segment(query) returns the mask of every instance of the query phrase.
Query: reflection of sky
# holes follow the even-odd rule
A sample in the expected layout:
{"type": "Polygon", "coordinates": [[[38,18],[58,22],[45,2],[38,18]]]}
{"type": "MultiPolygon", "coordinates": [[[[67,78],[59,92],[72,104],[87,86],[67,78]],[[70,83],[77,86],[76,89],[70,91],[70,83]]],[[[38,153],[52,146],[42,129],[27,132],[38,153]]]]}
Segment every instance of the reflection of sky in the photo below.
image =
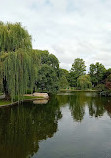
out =
{"type": "Polygon", "coordinates": [[[39,49],[48,49],[50,52],[55,54],[59,58],[61,67],[65,68],[70,69],[74,59],[78,57],[82,58],[86,61],[86,65],[88,65],[94,62],[94,63],[98,61],[103,63],[107,68],[110,66],[111,53],[111,1],[109,0],[68,0],[10,0],[5,0],[0,2],[0,19],[5,22],[7,21],[14,22],[21,22],[26,28],[32,36],[33,47],[39,49]]]}

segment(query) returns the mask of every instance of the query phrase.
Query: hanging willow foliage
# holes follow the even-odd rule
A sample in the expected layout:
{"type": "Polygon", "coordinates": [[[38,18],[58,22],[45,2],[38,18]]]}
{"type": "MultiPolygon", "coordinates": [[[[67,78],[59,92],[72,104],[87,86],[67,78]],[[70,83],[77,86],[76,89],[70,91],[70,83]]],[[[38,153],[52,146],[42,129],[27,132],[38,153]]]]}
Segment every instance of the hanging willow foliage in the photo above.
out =
{"type": "MultiPolygon", "coordinates": [[[[18,101],[23,99],[23,95],[27,92],[27,89],[31,90],[32,93],[34,91],[32,90],[37,88],[38,70],[40,70],[41,66],[46,64],[47,65],[48,65],[49,74],[45,75],[46,80],[52,71],[49,70],[53,69],[53,75],[51,76],[49,81],[47,80],[48,84],[47,88],[45,87],[49,92],[49,86],[52,92],[53,87],[57,87],[54,83],[58,80],[59,61],[58,60],[54,55],[50,54],[49,53],[48,51],[32,50],[31,36],[28,33],[21,25],[20,23],[11,24],[11,23],[4,24],[3,22],[0,22],[0,91],[4,92],[7,99],[11,98],[12,101],[16,99],[17,96],[18,101]],[[57,76],[55,78],[54,74],[55,75],[57,76]]],[[[44,72],[43,70],[43,74],[44,76],[44,72]]]]}
{"type": "Polygon", "coordinates": [[[8,54],[6,53],[0,52],[0,92],[4,91],[3,90],[3,63],[6,58],[7,58],[8,54]]]}
{"type": "Polygon", "coordinates": [[[19,51],[13,52],[8,52],[7,55],[3,55],[7,53],[2,53],[0,57],[1,58],[1,62],[0,62],[2,66],[1,71],[1,77],[3,80],[3,86],[6,86],[4,90],[7,90],[8,94],[9,95],[10,95],[12,102],[17,97],[18,100],[22,100],[23,99],[23,95],[27,92],[27,89],[30,89],[32,93],[34,86],[35,88],[35,81],[37,77],[39,62],[40,64],[40,59],[37,53],[31,51],[29,52],[28,50],[28,52],[21,49],[17,50],[19,51]]]}
{"type": "Polygon", "coordinates": [[[16,23],[14,24],[8,23],[4,24],[3,22],[0,22],[0,53],[1,51],[8,52],[15,51],[20,48],[25,49],[30,49],[32,48],[31,37],[28,33],[26,29],[25,31],[25,28],[22,27],[20,23],[16,23]]]}

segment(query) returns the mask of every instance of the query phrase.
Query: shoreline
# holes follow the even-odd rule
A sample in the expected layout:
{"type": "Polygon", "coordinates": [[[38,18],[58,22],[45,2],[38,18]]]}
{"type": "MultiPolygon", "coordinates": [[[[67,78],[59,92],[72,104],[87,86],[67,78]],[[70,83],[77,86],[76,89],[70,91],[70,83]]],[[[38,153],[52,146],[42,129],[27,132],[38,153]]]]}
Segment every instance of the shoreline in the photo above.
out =
{"type": "Polygon", "coordinates": [[[65,89],[61,89],[60,92],[64,92],[62,91],[67,92],[100,92],[97,90],[77,90],[65,89]]]}
{"type": "Polygon", "coordinates": [[[48,98],[41,96],[32,96],[32,94],[30,95],[26,96],[28,95],[24,95],[24,99],[20,101],[16,101],[11,103],[12,102],[4,99],[0,99],[1,104],[0,107],[0,108],[5,107],[14,106],[12,105],[17,105],[18,103],[18,105],[24,102],[38,100],[49,100],[49,96],[48,98]],[[3,101],[3,106],[2,104],[3,101]],[[9,104],[9,102],[10,102],[10,103],[9,104]]]}
{"type": "Polygon", "coordinates": [[[32,99],[26,99],[22,101],[18,101],[8,104],[0,105],[0,109],[2,107],[7,107],[15,105],[19,104],[18,105],[24,102],[37,100],[47,100],[49,99],[41,98],[34,98],[32,99]]]}

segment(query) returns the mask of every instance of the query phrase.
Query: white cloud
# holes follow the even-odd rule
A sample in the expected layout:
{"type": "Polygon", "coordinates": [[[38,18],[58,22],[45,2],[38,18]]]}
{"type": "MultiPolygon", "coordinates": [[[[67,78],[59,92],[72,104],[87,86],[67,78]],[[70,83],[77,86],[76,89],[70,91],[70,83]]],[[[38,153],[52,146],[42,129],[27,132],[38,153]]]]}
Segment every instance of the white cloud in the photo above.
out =
{"type": "Polygon", "coordinates": [[[83,58],[86,62],[87,67],[92,63],[94,63],[97,61],[102,62],[107,68],[111,66],[110,62],[111,56],[111,15],[111,1],[107,0],[55,0],[13,0],[5,0],[0,2],[0,20],[4,21],[4,22],[8,21],[13,22],[21,22],[26,28],[32,36],[33,40],[33,47],[40,49],[46,49],[57,56],[59,58],[61,67],[65,68],[70,69],[74,59],[78,57],[83,58]]]}

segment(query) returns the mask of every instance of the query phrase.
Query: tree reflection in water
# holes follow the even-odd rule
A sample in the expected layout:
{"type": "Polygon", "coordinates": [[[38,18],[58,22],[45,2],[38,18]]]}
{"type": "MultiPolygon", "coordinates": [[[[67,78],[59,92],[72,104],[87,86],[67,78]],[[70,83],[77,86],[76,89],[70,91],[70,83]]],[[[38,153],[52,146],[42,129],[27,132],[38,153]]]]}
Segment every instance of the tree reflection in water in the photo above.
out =
{"type": "Polygon", "coordinates": [[[54,133],[57,131],[58,121],[62,116],[58,104],[57,99],[53,98],[47,105],[35,105],[30,102],[31,103],[25,103],[22,105],[14,107],[8,108],[4,108],[0,109],[0,157],[3,158],[22,158],[31,157],[34,153],[38,151],[39,147],[39,142],[48,138],[53,137],[54,133]]]}
{"type": "MultiPolygon", "coordinates": [[[[0,109],[0,157],[3,158],[23,158],[32,157],[39,149],[39,143],[43,140],[45,140],[54,136],[54,135],[57,131],[58,127],[58,120],[62,118],[62,116],[61,107],[65,109],[65,106],[69,107],[72,116],[74,120],[74,121],[78,121],[81,122],[84,118],[86,111],[89,112],[89,116],[99,118],[97,117],[101,117],[106,113],[108,113],[109,117],[111,117],[111,98],[108,98],[97,96],[96,93],[82,92],[77,92],[73,93],[67,93],[55,96],[52,96],[49,102],[45,105],[41,104],[42,105],[36,105],[31,102],[25,103],[23,103],[23,105],[16,106],[3,108],[0,109]]],[[[67,116],[67,109],[66,107],[66,113],[65,113],[67,116]]]]}
{"type": "Polygon", "coordinates": [[[111,118],[111,98],[101,97],[96,93],[94,92],[72,92],[74,93],[70,93],[68,94],[64,93],[65,95],[64,94],[63,96],[63,92],[62,95],[57,96],[57,98],[61,107],[62,104],[62,106],[68,104],[69,104],[69,107],[71,111],[71,115],[72,115],[74,120],[77,121],[81,122],[83,120],[85,113],[85,108],[87,107],[89,111],[89,115],[92,117],[96,117],[97,118],[103,116],[106,111],[111,118]]]}

